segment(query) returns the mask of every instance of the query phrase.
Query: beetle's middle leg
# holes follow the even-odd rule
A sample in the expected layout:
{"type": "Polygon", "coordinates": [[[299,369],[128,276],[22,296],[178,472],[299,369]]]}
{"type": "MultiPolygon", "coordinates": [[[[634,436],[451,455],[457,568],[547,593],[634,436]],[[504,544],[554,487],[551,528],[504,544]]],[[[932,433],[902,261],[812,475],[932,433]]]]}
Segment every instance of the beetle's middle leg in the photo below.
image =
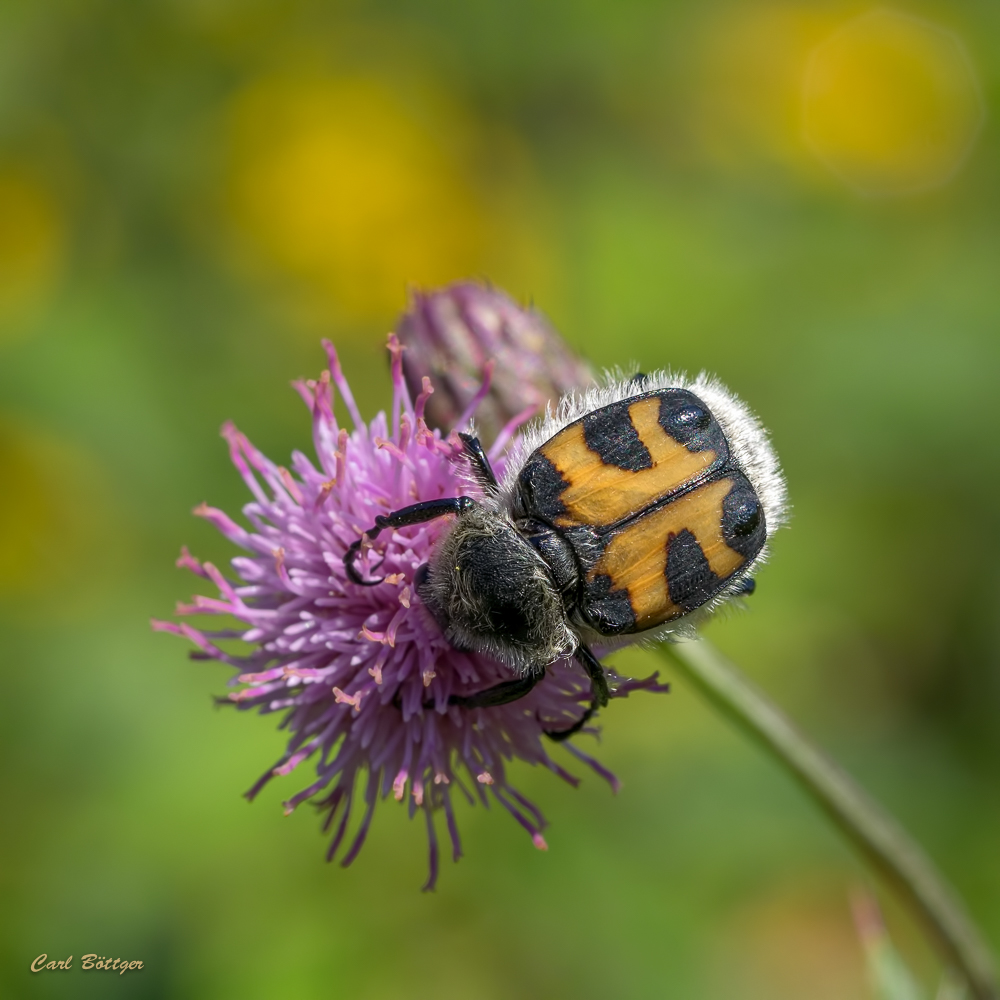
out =
{"type": "Polygon", "coordinates": [[[448,703],[467,708],[478,708],[493,707],[509,703],[526,696],[544,676],[544,671],[507,681],[500,682],[494,686],[474,694],[465,696],[457,695],[451,695],[448,703]]]}
{"type": "MultiPolygon", "coordinates": [[[[606,675],[600,662],[588,647],[581,644],[574,654],[588,674],[591,684],[591,704],[573,726],[565,730],[545,731],[545,735],[554,741],[561,742],[582,729],[598,708],[606,706],[610,697],[606,675]]],[[[516,701],[528,694],[544,676],[544,671],[500,683],[490,688],[468,696],[452,695],[448,703],[467,708],[479,708],[494,707],[516,701]]]]}
{"type": "Polygon", "coordinates": [[[573,726],[565,730],[551,731],[546,730],[544,734],[554,741],[560,742],[580,731],[597,709],[608,705],[609,691],[605,671],[599,660],[586,645],[580,644],[574,654],[586,671],[591,681],[591,704],[573,726]]]}

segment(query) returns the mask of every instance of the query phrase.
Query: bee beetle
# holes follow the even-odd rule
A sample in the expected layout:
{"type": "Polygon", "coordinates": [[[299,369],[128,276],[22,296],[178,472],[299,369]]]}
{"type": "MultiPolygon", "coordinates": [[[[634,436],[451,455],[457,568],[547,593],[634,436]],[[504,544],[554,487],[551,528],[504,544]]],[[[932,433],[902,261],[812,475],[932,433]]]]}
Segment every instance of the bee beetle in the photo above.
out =
{"type": "MultiPolygon", "coordinates": [[[[768,539],[785,518],[785,484],[766,432],[744,404],[719,383],[703,374],[693,381],[656,372],[565,397],[514,448],[499,483],[477,437],[460,434],[481,496],[427,500],[379,517],[365,536],[447,515],[456,517],[414,579],[417,593],[454,647],[489,654],[510,668],[513,678],[471,696],[452,696],[452,703],[475,709],[503,704],[526,695],[559,655],[573,654],[591,680],[592,704],[572,728],[546,734],[559,741],[578,731],[608,697],[607,678],[590,645],[611,647],[643,639],[657,640],[686,630],[731,597],[753,592],[752,569],[766,557],[768,539]]],[[[363,539],[356,540],[344,555],[345,569],[352,582],[370,587],[382,581],[362,579],[354,564],[363,539]]]]}

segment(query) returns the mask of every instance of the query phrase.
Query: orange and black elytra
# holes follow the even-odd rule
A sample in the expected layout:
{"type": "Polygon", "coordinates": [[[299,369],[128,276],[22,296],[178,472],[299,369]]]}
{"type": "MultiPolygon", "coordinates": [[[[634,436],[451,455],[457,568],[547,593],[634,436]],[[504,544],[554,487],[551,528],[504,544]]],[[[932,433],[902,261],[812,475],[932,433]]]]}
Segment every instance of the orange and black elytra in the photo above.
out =
{"type": "Polygon", "coordinates": [[[578,599],[580,615],[603,636],[643,632],[681,617],[712,600],[762,550],[767,534],[766,513],[751,484],[733,461],[724,431],[710,410],[690,390],[667,388],[610,404],[585,415],[562,429],[530,456],[519,477],[527,517],[549,524],[571,542],[584,531],[586,540],[575,548],[582,572],[582,589],[578,599]]]}

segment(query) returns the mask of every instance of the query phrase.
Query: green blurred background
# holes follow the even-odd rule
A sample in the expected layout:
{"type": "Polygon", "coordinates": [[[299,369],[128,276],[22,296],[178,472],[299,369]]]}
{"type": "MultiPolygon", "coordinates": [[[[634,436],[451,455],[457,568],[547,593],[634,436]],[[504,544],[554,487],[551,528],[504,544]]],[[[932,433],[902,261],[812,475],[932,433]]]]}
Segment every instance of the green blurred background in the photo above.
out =
{"type": "MultiPolygon", "coordinates": [[[[309,418],[287,381],[321,370],[320,336],[333,337],[367,416],[388,400],[384,342],[408,287],[482,275],[540,308],[595,364],[714,370],[762,414],[786,467],[795,510],[747,612],[712,623],[709,634],[917,834],[962,892],[993,942],[1000,942],[1000,464],[995,436],[1000,414],[1000,145],[988,115],[1000,94],[1000,8],[980,2],[912,3],[870,15],[863,4],[693,2],[189,0],[5,0],[0,6],[0,623],[3,639],[0,993],[11,997],[640,998],[853,1000],[867,995],[847,895],[866,873],[796,788],[682,684],[667,696],[636,696],[604,713],[600,754],[625,784],[617,798],[589,774],[579,791],[525,768],[515,778],[551,818],[546,855],[497,810],[462,809],[465,859],[445,866],[436,894],[420,894],[426,863],[425,832],[392,801],[379,809],[368,845],[351,870],[323,864],[324,839],[309,808],[285,818],[279,805],[306,773],[274,782],[251,807],[240,796],[283,748],[275,719],[212,711],[228,670],[187,660],[185,643],[148,628],[198,585],[172,565],[181,544],[221,564],[231,549],[189,511],[203,499],[235,513],[248,498],[216,432],[230,417],[276,460],[309,443],[309,418]],[[28,973],[29,962],[40,952],[143,959],[142,973],[28,973]]],[[[929,983],[938,967],[915,927],[886,901],[896,941],[929,983]]],[[[634,674],[661,666],[654,654],[628,651],[614,662],[634,674]]]]}

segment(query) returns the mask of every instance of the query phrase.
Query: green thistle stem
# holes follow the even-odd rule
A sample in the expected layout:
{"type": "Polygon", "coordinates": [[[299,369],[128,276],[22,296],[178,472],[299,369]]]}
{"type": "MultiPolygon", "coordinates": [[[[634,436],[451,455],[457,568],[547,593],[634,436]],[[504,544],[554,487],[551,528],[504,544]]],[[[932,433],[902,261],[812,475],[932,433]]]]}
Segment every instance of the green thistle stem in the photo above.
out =
{"type": "Polygon", "coordinates": [[[920,846],[836,764],[808,740],[775,705],[707,641],[703,640],[661,645],[662,654],[713,703],[766,748],[787,771],[791,773],[869,862],[882,874],[929,931],[946,961],[965,977],[975,1000],[1000,1000],[1000,995],[992,955],[982,935],[969,918],[963,903],[920,846]]]}

